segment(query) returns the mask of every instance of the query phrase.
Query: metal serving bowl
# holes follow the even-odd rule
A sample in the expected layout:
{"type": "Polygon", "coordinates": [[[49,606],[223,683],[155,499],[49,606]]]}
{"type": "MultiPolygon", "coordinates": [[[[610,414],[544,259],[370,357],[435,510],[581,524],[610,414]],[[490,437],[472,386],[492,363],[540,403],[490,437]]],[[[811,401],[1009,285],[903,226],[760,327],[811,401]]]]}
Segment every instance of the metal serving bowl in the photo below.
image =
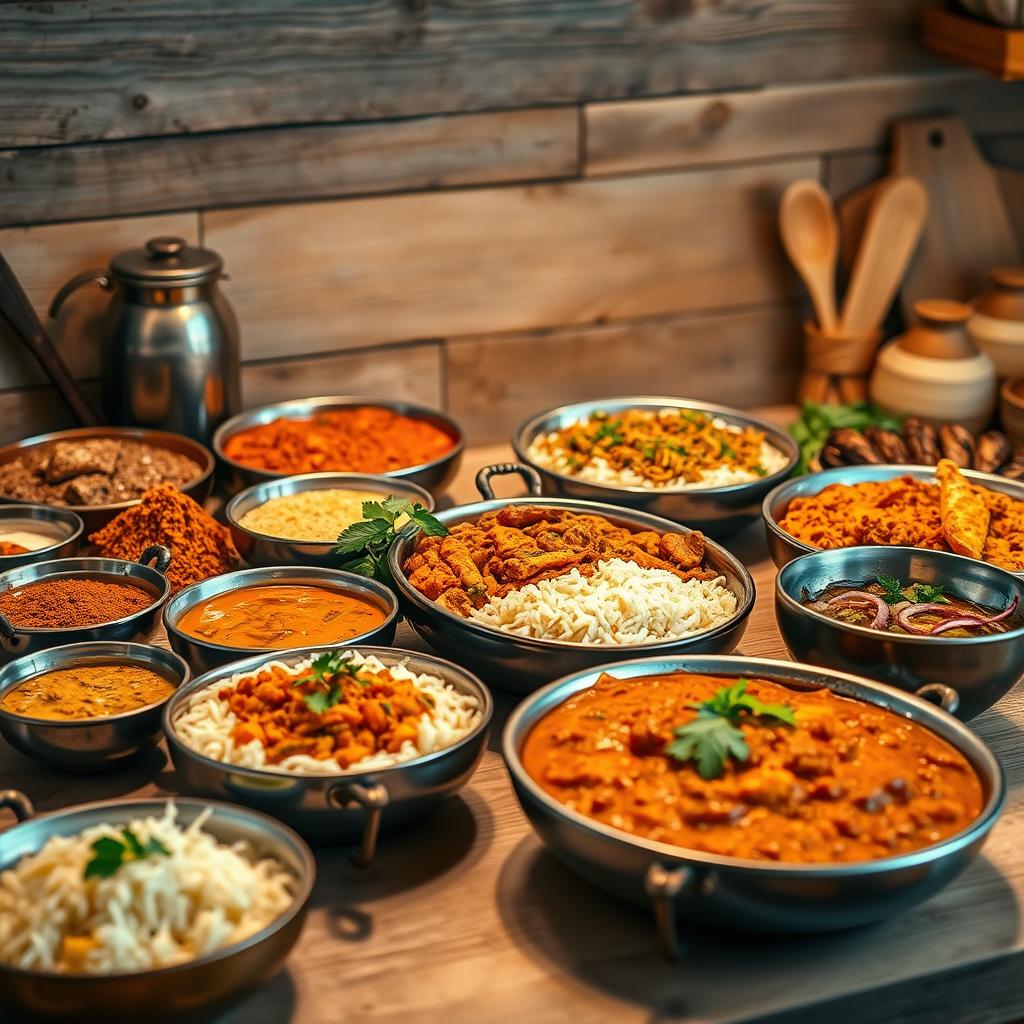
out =
{"type": "Polygon", "coordinates": [[[333,569],[296,567],[270,567],[235,571],[194,584],[181,590],[165,605],[162,620],[172,649],[184,658],[196,674],[207,672],[251,655],[274,656],[276,649],[238,648],[212,643],[180,631],[177,624],[185,613],[217,595],[253,586],[271,584],[308,585],[332,588],[365,599],[377,605],[386,614],[383,623],[367,633],[339,642],[339,646],[356,646],[363,643],[390,644],[393,640],[399,616],[398,601],[389,589],[377,581],[351,573],[333,569]]]}
{"type": "MultiPolygon", "coordinates": [[[[884,481],[903,476],[932,483],[936,482],[935,467],[914,465],[863,465],[833,468],[787,481],[777,486],[764,499],[762,511],[770,554],[776,565],[780,568],[793,559],[820,549],[796,539],[778,525],[793,498],[815,496],[827,486],[835,484],[851,485],[867,482],[884,481]]],[[[1007,495],[1024,502],[1024,484],[1007,478],[970,470],[962,470],[963,475],[975,484],[1007,495]]]]}
{"type": "MultiPolygon", "coordinates": [[[[713,541],[706,541],[705,564],[722,575],[737,599],[737,613],[726,622],[697,636],[630,645],[587,645],[556,640],[525,637],[471,621],[449,611],[416,590],[407,580],[401,566],[414,551],[419,534],[414,525],[401,530],[389,553],[389,567],[396,584],[404,614],[424,640],[444,656],[470,667],[493,685],[522,695],[561,675],[611,661],[652,654],[729,652],[740,642],[756,597],[753,579],[738,558],[713,541]]],[[[532,505],[600,516],[635,531],[652,529],[662,533],[689,533],[687,528],[657,517],[611,505],[568,499],[546,498],[538,501],[539,483],[532,468],[515,464],[504,464],[481,469],[476,485],[489,500],[441,511],[436,517],[449,528],[457,523],[476,521],[482,514],[509,506],[532,505]],[[518,472],[531,483],[535,496],[510,499],[494,499],[489,482],[491,476],[518,472]]]]}
{"type": "Polygon", "coordinates": [[[336,566],[340,559],[334,552],[336,542],[303,541],[283,538],[257,532],[244,526],[240,521],[249,512],[274,498],[317,490],[340,489],[374,493],[384,497],[392,495],[418,502],[430,511],[434,509],[434,499],[427,490],[407,480],[378,475],[327,473],[314,473],[281,478],[258,483],[235,496],[226,506],[225,517],[237,549],[250,565],[258,567],[268,566],[301,565],[331,568],[336,566]]]}
{"type": "Polygon", "coordinates": [[[502,745],[517,796],[536,831],[554,854],[585,878],[614,895],[640,906],[653,906],[666,951],[679,955],[679,920],[763,932],[816,932],[861,925],[894,915],[926,899],[950,882],[977,853],[1004,806],[1005,782],[1000,764],[982,741],[965,726],[929,702],[857,676],[780,661],[746,657],[677,657],[646,659],[588,669],[556,681],[524,701],[508,720],[502,745]],[[625,678],[677,672],[765,678],[800,689],[827,688],[838,694],[882,707],[915,721],[952,744],[973,765],[983,785],[985,803],[980,816],[962,832],[926,849],[870,861],[824,864],[791,864],[720,856],[652,841],[604,825],[559,803],[528,776],[519,754],[528,733],[540,719],[573,695],[592,686],[604,671],[625,678]]]}
{"type": "Polygon", "coordinates": [[[53,538],[52,543],[36,550],[14,555],[0,555],[0,573],[34,563],[69,557],[77,552],[84,529],[83,519],[70,509],[38,504],[0,504],[0,533],[17,529],[40,533],[53,538]]]}
{"type": "Polygon", "coordinates": [[[365,656],[375,656],[387,666],[403,663],[412,673],[436,675],[460,692],[473,695],[480,703],[481,719],[471,732],[447,748],[393,766],[329,774],[311,775],[240,767],[206,757],[185,744],[178,735],[174,723],[187,710],[193,697],[207,688],[219,686],[236,674],[254,671],[273,659],[292,666],[323,651],[322,646],[249,658],[206,674],[180,689],[165,707],[164,727],[171,756],[181,780],[192,790],[252,806],[283,820],[306,837],[339,842],[360,841],[360,850],[354,861],[362,867],[372,862],[379,828],[389,829],[421,816],[466,784],[479,762],[486,746],[493,709],[490,693],[477,677],[456,665],[432,656],[390,648],[347,645],[365,656]]]}
{"type": "MultiPolygon", "coordinates": [[[[273,857],[294,877],[294,894],[291,904],[279,917],[252,936],[210,954],[174,967],[108,975],[64,974],[0,966],[0,1004],[10,1010],[45,1019],[65,1021],[79,1019],[135,1022],[145,1019],[163,1019],[170,1014],[195,1012],[236,996],[268,979],[286,959],[302,929],[315,876],[315,863],[308,847],[294,832],[261,813],[222,803],[174,798],[179,826],[187,826],[209,808],[211,812],[202,829],[222,843],[248,842],[258,858],[273,857]]],[[[98,824],[125,825],[140,817],[163,815],[167,799],[109,801],[83,805],[33,818],[31,804],[22,794],[10,790],[0,793],[0,805],[13,808],[21,823],[0,833],[0,871],[12,868],[21,858],[38,852],[51,836],[72,836],[98,824]]]]}
{"type": "Polygon", "coordinates": [[[291,474],[273,472],[245,465],[228,458],[224,455],[224,445],[229,437],[245,429],[270,423],[279,418],[307,419],[320,412],[356,406],[384,408],[399,414],[430,423],[451,437],[453,441],[452,449],[431,462],[396,470],[382,475],[411,482],[433,493],[440,493],[456,473],[464,452],[464,438],[461,428],[449,417],[438,411],[412,403],[387,399],[356,396],[325,396],[292,400],[243,412],[228,420],[217,429],[212,440],[213,449],[224,470],[224,482],[230,494],[263,481],[280,479],[291,474]]]}
{"type": "Polygon", "coordinates": [[[566,405],[534,416],[519,427],[511,441],[518,459],[534,468],[541,475],[544,495],[592,500],[626,507],[675,521],[717,536],[733,532],[758,518],[760,502],[773,487],[788,476],[799,460],[799,450],[794,440],[782,429],[730,407],[683,399],[653,396],[609,398],[566,405]],[[698,411],[741,427],[753,427],[763,432],[768,442],[787,457],[785,468],[756,481],[725,486],[683,489],[613,486],[597,484],[545,468],[530,458],[528,448],[537,437],[576,423],[596,412],[620,413],[629,410],[657,410],[666,408],[698,411]]]}
{"type": "Polygon", "coordinates": [[[843,582],[864,583],[885,575],[904,581],[943,585],[947,593],[1001,611],[1017,597],[1024,615],[1024,579],[999,568],[976,560],[941,551],[903,547],[870,546],[814,552],[790,561],[777,575],[775,591],[776,616],[783,639],[796,660],[865,675],[913,692],[929,682],[952,685],[960,695],[960,716],[969,720],[992,706],[1024,676],[1024,625],[1002,633],[963,638],[918,636],[881,631],[841,622],[804,606],[800,601],[817,596],[830,585],[843,582]]]}
{"type": "MultiPolygon", "coordinates": [[[[212,452],[197,441],[179,434],[142,428],[100,426],[68,429],[35,436],[0,448],[0,466],[40,448],[48,447],[58,442],[91,440],[96,438],[139,442],[182,454],[190,458],[200,466],[200,475],[180,488],[183,492],[202,504],[210,493],[216,464],[212,452]]],[[[140,502],[138,500],[101,505],[77,505],[67,506],[80,516],[88,533],[95,532],[122,511],[140,502]]],[[[21,504],[24,500],[0,495],[0,504],[21,504]]]]}
{"type": "MultiPolygon", "coordinates": [[[[64,770],[85,771],[111,768],[156,744],[161,734],[162,709],[169,696],[163,700],[125,713],[77,720],[42,719],[15,713],[0,706],[0,734],[17,750],[47,765],[64,770]]],[[[188,681],[190,674],[187,664],[177,655],[160,647],[114,641],[103,641],[68,645],[27,655],[0,668],[0,705],[8,693],[29,679],[44,673],[88,665],[115,663],[151,669],[177,687],[188,681]]]]}
{"type": "Polygon", "coordinates": [[[126,617],[92,626],[48,629],[16,627],[0,612],[0,664],[21,656],[61,646],[92,641],[126,641],[146,637],[152,629],[160,608],[170,594],[170,585],[163,574],[171,560],[170,550],[160,546],[152,546],[143,552],[138,562],[100,557],[76,557],[32,564],[0,574],[0,593],[41,581],[68,578],[85,578],[129,583],[151,594],[153,599],[147,607],[126,617]]]}

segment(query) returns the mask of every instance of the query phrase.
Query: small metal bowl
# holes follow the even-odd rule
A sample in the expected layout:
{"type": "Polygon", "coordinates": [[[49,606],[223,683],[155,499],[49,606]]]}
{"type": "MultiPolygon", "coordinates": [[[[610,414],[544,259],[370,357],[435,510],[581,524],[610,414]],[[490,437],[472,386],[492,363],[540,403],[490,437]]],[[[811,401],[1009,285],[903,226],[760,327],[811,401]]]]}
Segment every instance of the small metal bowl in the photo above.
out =
{"type": "Polygon", "coordinates": [[[305,837],[337,842],[359,841],[360,849],[353,861],[363,867],[373,860],[378,830],[396,827],[421,816],[462,787],[472,775],[486,747],[493,710],[492,696],[480,680],[463,668],[432,656],[391,648],[345,645],[365,656],[375,656],[386,665],[404,664],[412,673],[436,675],[460,691],[478,699],[482,716],[471,732],[447,748],[393,766],[319,775],[300,774],[240,767],[206,757],[185,744],[178,735],[174,724],[198,692],[222,684],[236,674],[254,671],[273,659],[291,666],[324,650],[321,646],[249,658],[207,673],[179,690],[164,708],[164,728],[171,757],[180,778],[189,789],[257,808],[282,820],[305,837]]]}
{"type": "Polygon", "coordinates": [[[795,660],[868,676],[912,692],[927,684],[946,684],[958,691],[960,716],[969,720],[991,707],[1024,676],[1024,626],[1006,632],[967,638],[915,636],[881,631],[840,622],[801,604],[803,598],[816,596],[831,585],[843,582],[866,582],[885,574],[900,580],[943,585],[947,592],[979,604],[1002,610],[1017,596],[1024,615],[1024,579],[999,568],[976,560],[941,551],[903,547],[870,546],[814,552],[790,561],[777,575],[775,591],[776,616],[783,639],[795,660]]]}
{"type": "Polygon", "coordinates": [[[431,462],[403,468],[382,475],[411,482],[433,493],[440,493],[456,473],[464,452],[464,437],[461,428],[449,417],[438,411],[412,403],[388,399],[353,396],[325,396],[299,399],[273,404],[241,413],[222,424],[213,435],[212,447],[221,465],[224,485],[231,494],[263,481],[282,479],[293,474],[273,472],[245,465],[224,456],[224,445],[229,437],[245,429],[270,423],[279,418],[308,419],[317,413],[356,406],[382,408],[413,418],[426,421],[450,436],[453,442],[452,449],[431,462]]]}
{"type": "MultiPolygon", "coordinates": [[[[174,798],[178,825],[186,826],[210,809],[202,829],[222,843],[247,842],[258,858],[275,858],[294,878],[294,894],[290,906],[267,926],[242,941],[174,967],[106,975],[65,974],[0,966],[0,1004],[7,1010],[49,1020],[101,1019],[114,1022],[164,1019],[168,1014],[193,1013],[237,996],[267,980],[285,960],[301,933],[316,871],[310,848],[294,832],[263,814],[222,803],[174,798]]],[[[72,836],[98,824],[125,825],[140,817],[163,815],[167,799],[125,800],[86,804],[34,818],[30,801],[17,791],[0,792],[0,806],[12,807],[21,823],[0,833],[0,871],[12,868],[21,858],[38,852],[51,836],[72,836]]]]}
{"type": "MultiPolygon", "coordinates": [[[[0,449],[0,466],[40,448],[48,447],[58,442],[97,439],[110,439],[139,442],[182,454],[190,458],[200,466],[200,474],[179,489],[202,505],[210,493],[216,463],[210,450],[195,440],[179,434],[142,428],[100,426],[73,428],[30,437],[0,449]]],[[[91,506],[82,505],[60,506],[70,508],[81,517],[87,533],[95,532],[122,511],[139,503],[139,499],[131,501],[91,506]]],[[[0,494],[0,504],[23,504],[25,500],[0,494]]]]}
{"type": "Polygon", "coordinates": [[[67,508],[37,504],[0,504],[0,533],[17,529],[40,533],[53,538],[53,542],[41,548],[20,554],[0,555],[0,573],[26,565],[73,556],[77,552],[84,530],[83,520],[78,514],[67,508]]]}
{"type": "Polygon", "coordinates": [[[434,510],[434,499],[427,490],[406,480],[384,476],[360,474],[314,473],[286,477],[256,484],[235,496],[226,506],[225,517],[237,550],[250,565],[256,567],[294,565],[335,568],[341,559],[333,552],[337,542],[305,541],[282,538],[257,532],[242,525],[241,520],[249,512],[274,498],[316,490],[341,489],[374,493],[384,497],[391,495],[417,501],[430,511],[434,510]]]}
{"type": "Polygon", "coordinates": [[[76,557],[36,563],[0,573],[0,593],[40,581],[64,578],[87,578],[130,583],[151,594],[154,600],[147,607],[126,617],[92,626],[48,629],[16,627],[0,612],[0,665],[22,656],[60,646],[95,641],[127,641],[147,637],[153,626],[160,608],[170,594],[170,586],[164,574],[171,558],[170,550],[160,546],[152,546],[143,552],[138,562],[100,557],[76,557]]]}
{"type": "MultiPolygon", "coordinates": [[[[20,752],[51,767],[72,771],[92,771],[116,767],[157,743],[161,735],[162,712],[169,695],[163,700],[125,713],[78,720],[41,719],[16,713],[0,707],[0,734],[20,752]]],[[[7,693],[32,678],[44,673],[86,665],[115,663],[149,668],[178,687],[190,679],[189,666],[177,655],[160,647],[115,641],[102,641],[69,645],[27,655],[0,668],[0,705],[7,693]]]]}
{"type": "MultiPolygon", "coordinates": [[[[794,558],[820,549],[795,538],[780,527],[779,523],[793,498],[817,496],[826,486],[837,484],[851,485],[868,482],[885,481],[904,476],[935,484],[935,467],[915,465],[862,465],[829,469],[787,481],[777,486],[763,499],[762,512],[770,555],[779,569],[794,558]]],[[[1005,494],[1019,501],[1024,501],[1024,484],[1005,477],[968,470],[962,470],[963,475],[974,484],[1005,494]]]]}
{"type": "Polygon", "coordinates": [[[283,649],[271,648],[238,648],[215,644],[182,632],[177,625],[183,615],[196,606],[220,594],[252,586],[271,584],[312,585],[337,589],[373,602],[386,614],[383,623],[367,633],[339,642],[338,646],[354,647],[363,644],[392,644],[399,617],[398,601],[388,588],[375,580],[334,569],[283,566],[235,571],[194,584],[179,591],[164,607],[162,619],[171,648],[185,659],[194,673],[198,675],[250,656],[261,655],[266,658],[274,656],[283,649]]]}
{"type": "Polygon", "coordinates": [[[680,955],[680,921],[768,933],[817,932],[847,928],[888,918],[930,897],[954,879],[976,855],[1003,809],[1007,785],[998,760],[972,731],[932,703],[869,680],[831,670],[760,658],[699,656],[651,658],[596,667],[559,679],[522,702],[509,719],[503,738],[503,750],[517,797],[536,831],[553,853],[584,878],[623,900],[654,909],[663,945],[670,957],[680,955]],[[703,674],[764,678],[803,690],[827,688],[839,695],[887,709],[920,724],[948,742],[968,760],[981,780],[985,802],[979,817],[959,833],[932,846],[904,854],[867,861],[814,864],[775,862],[721,856],[646,839],[605,825],[558,802],[528,775],[519,754],[529,732],[545,715],[576,694],[592,686],[605,671],[623,679],[678,671],[703,674]]]}
{"type": "Polygon", "coordinates": [[[512,438],[512,445],[519,460],[537,470],[543,482],[543,494],[598,501],[608,504],[619,505],[671,520],[716,536],[728,535],[758,518],[760,502],[774,486],[786,478],[798,462],[800,449],[786,431],[734,408],[685,399],[651,396],[598,399],[564,406],[534,416],[519,427],[512,438]],[[741,427],[751,426],[765,434],[766,441],[785,455],[788,461],[781,470],[756,481],[724,486],[693,488],[648,488],[596,484],[543,467],[529,457],[529,447],[537,437],[576,423],[597,412],[619,413],[634,409],[655,411],[666,408],[697,411],[741,427]]]}

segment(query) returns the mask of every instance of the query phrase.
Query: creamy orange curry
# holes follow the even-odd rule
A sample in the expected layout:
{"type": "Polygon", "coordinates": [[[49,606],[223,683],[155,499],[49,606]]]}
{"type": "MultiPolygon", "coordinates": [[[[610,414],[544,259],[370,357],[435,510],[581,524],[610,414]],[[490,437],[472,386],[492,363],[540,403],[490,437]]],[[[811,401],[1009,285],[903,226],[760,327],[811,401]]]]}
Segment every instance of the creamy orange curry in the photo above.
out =
{"type": "Polygon", "coordinates": [[[625,679],[608,674],[546,715],[529,734],[520,753],[527,773],[560,803],[602,823],[651,840],[726,856],[788,862],[870,861],[932,845],[962,830],[980,815],[984,800],[980,779],[965,758],[942,738],[894,713],[823,690],[808,692],[753,678],[737,691],[737,679],[680,673],[625,679]],[[720,705],[728,687],[740,694],[731,723],[742,737],[717,764],[717,777],[701,777],[707,763],[689,757],[721,724],[707,705],[720,705]],[[791,725],[770,713],[749,713],[759,704],[793,720],[791,725]]]}

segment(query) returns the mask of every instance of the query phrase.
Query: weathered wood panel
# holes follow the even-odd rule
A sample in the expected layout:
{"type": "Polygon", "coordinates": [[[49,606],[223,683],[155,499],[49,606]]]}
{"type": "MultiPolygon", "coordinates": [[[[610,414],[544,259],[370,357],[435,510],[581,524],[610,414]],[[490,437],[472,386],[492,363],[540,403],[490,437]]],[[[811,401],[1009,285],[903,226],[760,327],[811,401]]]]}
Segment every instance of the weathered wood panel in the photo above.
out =
{"type": "Polygon", "coordinates": [[[1024,130],[1024,83],[1006,84],[978,72],[954,70],[932,75],[904,76],[774,88],[766,90],[590,105],[586,108],[586,174],[594,175],[778,157],[838,150],[885,146],[893,119],[917,116],[943,111],[960,114],[976,134],[1024,130]]]}
{"type": "Polygon", "coordinates": [[[472,184],[549,179],[575,175],[578,169],[578,111],[574,108],[555,108],[362,124],[303,126],[55,147],[0,150],[0,226],[183,209],[194,209],[472,184]]]}
{"type": "Polygon", "coordinates": [[[373,0],[226,0],[213,4],[202,0],[69,0],[59,3],[0,3],[0,147],[25,146],[183,133],[276,124],[305,124],[668,94],[690,89],[729,88],[776,82],[834,79],[940,65],[916,41],[916,17],[923,0],[763,0],[759,3],[697,3],[666,0],[478,0],[471,4],[373,0]]]}
{"type": "Polygon", "coordinates": [[[247,359],[279,355],[284,343],[296,352],[313,352],[389,341],[510,331],[648,316],[792,297],[798,288],[779,248],[774,224],[780,190],[793,178],[818,174],[817,160],[800,160],[725,170],[553,185],[485,189],[204,213],[205,241],[224,256],[233,279],[224,287],[239,315],[247,359]]]}
{"type": "Polygon", "coordinates": [[[619,394],[664,394],[716,401],[741,407],[791,401],[796,389],[801,353],[800,306],[790,304],[596,327],[534,335],[465,339],[447,344],[448,410],[476,444],[509,439],[516,426],[529,416],[556,405],[619,394]]]}

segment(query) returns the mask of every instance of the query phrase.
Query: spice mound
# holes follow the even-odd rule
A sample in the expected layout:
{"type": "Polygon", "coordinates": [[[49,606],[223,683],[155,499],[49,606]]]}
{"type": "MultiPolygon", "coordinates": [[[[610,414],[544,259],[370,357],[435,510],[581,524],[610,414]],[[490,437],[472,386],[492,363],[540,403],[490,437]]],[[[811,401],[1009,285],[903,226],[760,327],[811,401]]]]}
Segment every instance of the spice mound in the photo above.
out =
{"type": "Polygon", "coordinates": [[[239,430],[224,442],[224,456],[242,465],[282,474],[328,471],[386,473],[430,462],[451,451],[456,442],[449,434],[430,423],[378,407],[361,406],[324,411],[309,419],[280,418],[270,423],[239,430]]]}
{"type": "Polygon", "coordinates": [[[84,720],[122,714],[148,706],[163,700],[174,692],[175,685],[157,672],[142,666],[119,663],[102,663],[75,666],[43,673],[30,678],[7,692],[0,703],[0,709],[27,717],[51,720],[84,720]]]}
{"type": "Polygon", "coordinates": [[[156,599],[149,591],[125,582],[92,578],[66,577],[38,581],[22,587],[14,587],[0,593],[0,610],[17,629],[57,629],[80,628],[116,621],[139,612],[153,604],[156,599]]]}
{"type": "Polygon", "coordinates": [[[112,504],[136,500],[149,488],[162,483],[184,486],[200,476],[203,470],[194,460],[180,453],[145,443],[108,438],[60,441],[41,447],[0,466],[0,493],[21,500],[55,505],[92,506],[112,504]]]}
{"type": "Polygon", "coordinates": [[[237,565],[238,555],[231,541],[229,531],[214,520],[194,501],[171,485],[161,485],[145,493],[140,504],[125,510],[89,539],[101,556],[137,561],[146,548],[152,545],[162,545],[171,549],[172,559],[166,575],[173,592],[186,586],[229,571],[237,565]]]}

